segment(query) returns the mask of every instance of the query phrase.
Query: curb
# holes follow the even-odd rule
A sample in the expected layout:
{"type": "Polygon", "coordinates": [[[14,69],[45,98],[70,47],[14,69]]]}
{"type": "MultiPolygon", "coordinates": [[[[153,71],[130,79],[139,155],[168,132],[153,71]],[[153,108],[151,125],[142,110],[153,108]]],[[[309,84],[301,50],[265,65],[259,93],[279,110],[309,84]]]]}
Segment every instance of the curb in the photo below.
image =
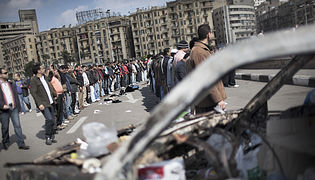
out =
{"type": "MultiPolygon", "coordinates": [[[[284,84],[291,85],[301,86],[308,87],[315,87],[315,78],[314,76],[296,75],[291,78],[291,79],[284,83],[284,84]]],[[[235,79],[244,80],[254,81],[263,82],[269,82],[275,75],[276,74],[266,75],[258,74],[240,73],[236,73],[235,79]]]]}

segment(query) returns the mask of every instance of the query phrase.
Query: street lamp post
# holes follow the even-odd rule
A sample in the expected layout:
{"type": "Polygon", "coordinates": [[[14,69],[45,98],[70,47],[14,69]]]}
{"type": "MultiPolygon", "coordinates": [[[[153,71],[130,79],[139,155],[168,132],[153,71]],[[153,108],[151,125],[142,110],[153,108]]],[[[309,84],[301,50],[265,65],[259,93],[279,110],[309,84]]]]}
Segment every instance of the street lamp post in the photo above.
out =
{"type": "Polygon", "coordinates": [[[110,47],[110,51],[112,59],[112,61],[114,61],[113,50],[110,33],[109,24],[110,12],[109,8],[106,12],[107,19],[106,17],[107,21],[107,24],[106,22],[108,33],[109,36],[108,36],[110,47]]]}
{"type": "MultiPolygon", "coordinates": [[[[225,13],[226,13],[224,2],[224,0],[222,0],[223,15],[224,22],[225,28],[226,43],[227,45],[229,42],[228,37],[228,33],[227,26],[226,17],[225,13]]],[[[227,8],[227,5],[226,6],[227,8]]]]}

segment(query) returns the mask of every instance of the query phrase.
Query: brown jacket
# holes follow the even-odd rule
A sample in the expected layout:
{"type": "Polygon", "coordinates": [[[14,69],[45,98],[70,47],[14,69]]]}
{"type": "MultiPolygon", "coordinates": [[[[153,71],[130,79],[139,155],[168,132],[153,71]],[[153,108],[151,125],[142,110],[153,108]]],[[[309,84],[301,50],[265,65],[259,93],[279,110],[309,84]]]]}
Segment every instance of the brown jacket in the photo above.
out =
{"type": "MultiPolygon", "coordinates": [[[[226,99],[226,95],[224,87],[222,81],[220,80],[217,84],[212,87],[209,92],[209,95],[199,103],[196,107],[200,107],[204,108],[209,107],[214,107],[222,100],[226,99]]],[[[190,62],[190,67],[193,69],[205,60],[211,55],[211,52],[209,48],[204,44],[200,42],[196,42],[191,52],[190,59],[189,64],[190,62]]]]}
{"type": "MultiPolygon", "coordinates": [[[[38,77],[37,76],[33,76],[31,79],[30,83],[31,89],[30,87],[30,91],[35,101],[35,102],[38,106],[43,105],[45,106],[43,107],[51,107],[51,105],[48,96],[44,87],[42,83],[38,77]]],[[[47,79],[46,80],[46,76],[45,79],[49,87],[51,93],[51,97],[52,97],[54,101],[54,99],[57,95],[56,91],[54,89],[47,79]]]]}

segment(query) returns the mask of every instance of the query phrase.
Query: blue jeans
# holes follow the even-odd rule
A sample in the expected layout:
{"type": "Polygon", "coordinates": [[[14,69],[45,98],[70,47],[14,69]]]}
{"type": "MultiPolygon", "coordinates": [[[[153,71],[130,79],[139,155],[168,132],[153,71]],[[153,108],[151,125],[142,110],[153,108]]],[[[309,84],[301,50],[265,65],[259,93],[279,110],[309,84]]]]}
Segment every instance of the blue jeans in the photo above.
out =
{"type": "Polygon", "coordinates": [[[67,118],[72,114],[73,114],[71,106],[72,100],[72,99],[69,93],[66,93],[66,112],[67,118]]]}
{"type": "Polygon", "coordinates": [[[160,100],[164,99],[164,97],[165,95],[163,86],[160,86],[160,100]]]}
{"type": "Polygon", "coordinates": [[[17,143],[19,147],[21,147],[25,145],[24,142],[23,134],[22,133],[22,129],[20,124],[19,113],[17,108],[13,109],[11,109],[4,111],[0,114],[0,118],[2,125],[2,142],[5,143],[9,143],[9,123],[10,117],[13,124],[14,130],[17,137],[17,143]]]}
{"type": "Polygon", "coordinates": [[[21,112],[25,113],[25,108],[24,104],[23,100],[24,102],[23,94],[18,94],[19,99],[21,108],[21,112]]]}
{"type": "Polygon", "coordinates": [[[116,89],[122,88],[121,87],[120,82],[121,80],[120,75],[116,75],[118,74],[114,75],[116,76],[116,89]]]}
{"type": "Polygon", "coordinates": [[[99,99],[100,98],[99,95],[99,83],[95,83],[94,88],[96,89],[94,91],[95,99],[99,99]]]}
{"type": "Polygon", "coordinates": [[[31,104],[29,98],[29,96],[25,96],[27,97],[23,97],[24,102],[27,106],[30,111],[31,109],[31,104]]]}
{"type": "Polygon", "coordinates": [[[102,81],[101,80],[100,86],[101,96],[105,96],[104,86],[104,82],[102,81]]]}
{"type": "Polygon", "coordinates": [[[45,107],[43,111],[41,111],[45,118],[45,136],[46,140],[48,138],[53,138],[55,125],[55,119],[54,110],[53,106],[49,107],[45,107]]]}

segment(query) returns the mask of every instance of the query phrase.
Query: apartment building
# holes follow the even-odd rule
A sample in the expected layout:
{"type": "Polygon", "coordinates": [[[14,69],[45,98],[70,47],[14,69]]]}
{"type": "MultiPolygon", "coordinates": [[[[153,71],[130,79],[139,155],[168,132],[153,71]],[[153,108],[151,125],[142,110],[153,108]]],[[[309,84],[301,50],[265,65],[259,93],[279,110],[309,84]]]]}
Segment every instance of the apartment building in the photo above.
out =
{"type": "Polygon", "coordinates": [[[0,22],[0,65],[1,67],[5,65],[4,62],[4,52],[2,47],[2,43],[5,41],[9,40],[21,35],[27,34],[31,34],[33,35],[38,34],[38,27],[37,22],[36,13],[34,9],[30,10],[19,10],[19,14],[20,20],[19,22],[0,22]]]}
{"type": "Polygon", "coordinates": [[[164,48],[170,47],[175,49],[177,43],[182,40],[190,41],[193,37],[197,37],[197,30],[198,26],[205,23],[209,24],[212,29],[213,25],[211,12],[214,4],[214,0],[198,0],[194,1],[190,0],[177,0],[175,1],[167,2],[165,6],[157,7],[153,7],[149,9],[140,9],[129,15],[132,28],[132,33],[135,47],[136,57],[138,58],[148,54],[156,54],[162,52],[164,48]]]}
{"type": "Polygon", "coordinates": [[[213,11],[213,20],[215,32],[216,42],[217,46],[222,46],[246,39],[250,37],[256,33],[255,13],[253,3],[252,5],[246,4],[243,5],[239,3],[233,4],[228,3],[228,5],[218,8],[213,11]]]}
{"type": "Polygon", "coordinates": [[[11,76],[14,73],[20,73],[22,76],[24,73],[24,68],[27,63],[31,61],[35,61],[37,60],[37,56],[35,42],[35,35],[31,35],[27,34],[28,35],[23,35],[17,36],[14,38],[3,42],[4,60],[7,70],[11,76]]]}
{"type": "Polygon", "coordinates": [[[150,9],[138,9],[137,12],[133,13],[129,16],[132,29],[133,40],[135,49],[136,57],[141,57],[148,54],[156,54],[163,51],[164,48],[170,46],[170,37],[171,39],[170,30],[170,26],[167,9],[166,7],[153,7],[150,9]]]}
{"type": "Polygon", "coordinates": [[[65,52],[69,54],[72,59],[73,57],[73,61],[78,61],[77,45],[75,35],[75,28],[67,27],[63,27],[61,28],[54,28],[50,30],[41,32],[36,37],[36,45],[38,57],[39,62],[40,62],[44,64],[49,65],[53,63],[61,64],[65,63],[62,55],[65,52]]]}
{"type": "Polygon", "coordinates": [[[265,3],[258,7],[257,16],[257,32],[269,32],[284,29],[296,28],[296,27],[304,25],[311,24],[315,22],[315,0],[293,0],[280,3],[265,3]]]}
{"type": "Polygon", "coordinates": [[[91,64],[96,63],[96,64],[116,61],[120,61],[134,57],[134,49],[132,39],[131,29],[129,19],[128,17],[116,16],[109,16],[109,17],[98,19],[100,20],[90,21],[76,27],[76,35],[78,47],[79,50],[81,63],[86,64],[91,64]]]}

